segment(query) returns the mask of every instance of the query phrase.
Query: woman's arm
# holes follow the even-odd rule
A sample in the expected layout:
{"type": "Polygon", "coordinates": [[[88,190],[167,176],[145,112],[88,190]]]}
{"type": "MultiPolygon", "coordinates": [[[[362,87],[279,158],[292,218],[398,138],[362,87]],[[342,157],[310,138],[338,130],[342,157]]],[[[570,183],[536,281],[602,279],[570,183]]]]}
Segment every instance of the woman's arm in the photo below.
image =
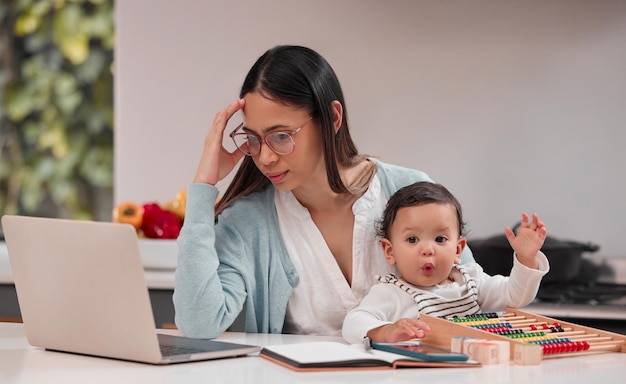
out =
{"type": "Polygon", "coordinates": [[[214,222],[214,203],[218,195],[218,189],[208,184],[191,184],[187,191],[187,202],[185,222],[178,239],[179,253],[175,275],[175,286],[173,298],[176,325],[186,336],[200,338],[214,338],[227,329],[234,321],[243,307],[246,297],[245,282],[240,270],[241,266],[240,259],[242,252],[238,249],[240,242],[226,230],[218,229],[220,237],[229,237],[228,241],[221,241],[220,254],[219,258],[215,247],[216,233],[216,226],[214,222]]]}

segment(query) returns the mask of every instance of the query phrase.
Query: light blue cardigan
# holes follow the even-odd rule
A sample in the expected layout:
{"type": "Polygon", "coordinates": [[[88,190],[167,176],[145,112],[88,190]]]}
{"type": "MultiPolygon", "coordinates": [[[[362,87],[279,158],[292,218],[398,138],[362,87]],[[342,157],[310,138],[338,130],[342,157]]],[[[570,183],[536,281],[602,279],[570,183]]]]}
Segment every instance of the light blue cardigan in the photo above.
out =
{"type": "MultiPolygon", "coordinates": [[[[274,189],[272,185],[239,199],[219,216],[218,224],[214,224],[214,204],[218,196],[218,189],[208,184],[193,184],[188,187],[185,223],[178,238],[179,255],[175,275],[175,288],[173,297],[176,325],[185,336],[200,338],[215,338],[231,325],[245,306],[245,331],[257,333],[281,333],[285,317],[288,300],[298,281],[298,275],[287,253],[280,232],[274,200],[274,189]]],[[[431,181],[427,174],[416,170],[388,164],[372,158],[377,163],[377,174],[387,196],[391,196],[397,189],[417,181],[431,181]]],[[[467,246],[462,258],[462,262],[474,261],[471,252],[467,246]]]]}

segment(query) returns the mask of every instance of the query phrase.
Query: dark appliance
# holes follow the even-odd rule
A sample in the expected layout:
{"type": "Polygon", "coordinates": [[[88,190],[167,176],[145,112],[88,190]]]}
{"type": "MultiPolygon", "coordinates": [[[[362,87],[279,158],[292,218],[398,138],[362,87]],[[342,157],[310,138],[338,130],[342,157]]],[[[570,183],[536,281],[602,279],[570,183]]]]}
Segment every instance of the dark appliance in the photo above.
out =
{"type": "MultiPolygon", "coordinates": [[[[595,254],[600,248],[596,243],[561,240],[548,236],[542,250],[550,262],[551,270],[543,279],[535,300],[523,310],[533,313],[609,331],[626,334],[626,257],[603,258],[595,254]]],[[[471,249],[476,260],[488,274],[496,274],[509,275],[512,265],[512,250],[504,234],[484,239],[468,240],[468,245],[471,249]]]]}
{"type": "MultiPolygon", "coordinates": [[[[584,254],[596,252],[601,248],[592,242],[581,242],[569,240],[560,240],[548,235],[541,250],[549,260],[551,268],[542,281],[545,283],[550,282],[564,282],[569,281],[577,277],[581,269],[582,258],[584,254]]],[[[507,276],[510,272],[513,262],[511,247],[504,233],[483,239],[468,239],[468,245],[473,253],[476,260],[483,268],[485,272],[491,275],[501,274],[507,276]]],[[[517,223],[512,229],[516,231],[521,223],[517,223]]]]}

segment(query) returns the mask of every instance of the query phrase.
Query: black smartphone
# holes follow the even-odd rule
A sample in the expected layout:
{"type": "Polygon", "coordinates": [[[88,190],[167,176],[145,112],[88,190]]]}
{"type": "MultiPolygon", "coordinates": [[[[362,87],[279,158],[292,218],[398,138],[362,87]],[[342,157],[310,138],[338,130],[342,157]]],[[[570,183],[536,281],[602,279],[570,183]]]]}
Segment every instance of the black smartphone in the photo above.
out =
{"type": "Polygon", "coordinates": [[[382,343],[372,342],[371,346],[375,349],[402,355],[425,361],[467,361],[469,356],[461,353],[457,353],[447,350],[431,346],[420,344],[394,343],[382,343]]]}

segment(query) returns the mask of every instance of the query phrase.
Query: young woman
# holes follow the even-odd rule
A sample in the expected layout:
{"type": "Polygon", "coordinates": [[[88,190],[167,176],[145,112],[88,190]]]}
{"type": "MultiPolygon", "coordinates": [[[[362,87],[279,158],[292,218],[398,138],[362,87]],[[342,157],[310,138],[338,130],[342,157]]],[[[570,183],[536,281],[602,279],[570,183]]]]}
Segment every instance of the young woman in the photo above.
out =
{"type": "MultiPolygon", "coordinates": [[[[269,50],[258,59],[246,76],[239,99],[217,114],[206,138],[200,162],[193,183],[188,186],[185,222],[178,239],[179,256],[175,279],[174,301],[177,327],[187,336],[212,339],[228,328],[243,310],[246,332],[341,335],[342,322],[347,312],[355,307],[376,281],[375,275],[395,271],[385,261],[375,233],[375,223],[381,215],[388,198],[399,188],[417,181],[432,181],[424,172],[387,164],[359,153],[350,135],[344,99],[338,79],[328,62],[313,50],[298,46],[278,46],[269,50]],[[215,206],[219,193],[215,184],[232,172],[241,160],[231,184],[215,206]],[[244,121],[231,132],[225,132],[226,123],[240,110],[244,121]],[[221,144],[225,134],[237,144],[238,150],[230,152],[221,144]]],[[[468,248],[463,257],[464,261],[474,261],[468,248]]]]}

